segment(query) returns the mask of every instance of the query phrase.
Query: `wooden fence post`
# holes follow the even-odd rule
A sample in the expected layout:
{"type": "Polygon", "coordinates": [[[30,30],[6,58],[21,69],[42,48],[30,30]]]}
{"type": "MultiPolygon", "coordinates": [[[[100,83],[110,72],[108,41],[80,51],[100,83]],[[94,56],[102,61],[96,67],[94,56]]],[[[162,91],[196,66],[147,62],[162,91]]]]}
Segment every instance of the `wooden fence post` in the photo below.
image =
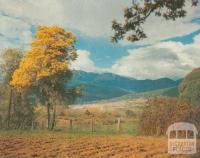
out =
{"type": "Polygon", "coordinates": [[[73,123],[71,118],[69,121],[70,121],[70,129],[72,132],[73,127],[73,123]]]}
{"type": "Polygon", "coordinates": [[[120,124],[121,118],[117,118],[117,132],[120,132],[120,124]]]}
{"type": "Polygon", "coordinates": [[[91,129],[93,133],[95,131],[94,126],[94,117],[92,117],[91,124],[91,129]]]}

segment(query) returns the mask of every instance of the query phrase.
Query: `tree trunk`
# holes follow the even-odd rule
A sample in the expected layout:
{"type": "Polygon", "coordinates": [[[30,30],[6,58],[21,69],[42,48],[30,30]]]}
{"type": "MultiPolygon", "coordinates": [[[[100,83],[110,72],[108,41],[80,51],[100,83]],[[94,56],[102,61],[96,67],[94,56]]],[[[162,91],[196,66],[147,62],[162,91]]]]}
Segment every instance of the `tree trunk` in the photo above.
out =
{"type": "Polygon", "coordinates": [[[47,118],[48,116],[47,121],[48,125],[48,129],[50,129],[50,105],[51,104],[47,103],[47,118]]]}
{"type": "Polygon", "coordinates": [[[54,129],[56,121],[56,106],[54,106],[53,113],[52,122],[51,127],[51,131],[54,129]]]}
{"type": "Polygon", "coordinates": [[[72,119],[68,120],[70,121],[70,131],[74,130],[73,129],[73,124],[72,119]]]}
{"type": "Polygon", "coordinates": [[[11,112],[12,105],[12,101],[13,91],[11,87],[10,92],[9,100],[8,111],[8,117],[7,124],[7,128],[10,128],[11,112]]]}
{"type": "Polygon", "coordinates": [[[31,130],[35,129],[34,128],[34,119],[32,117],[31,126],[31,130]]]}

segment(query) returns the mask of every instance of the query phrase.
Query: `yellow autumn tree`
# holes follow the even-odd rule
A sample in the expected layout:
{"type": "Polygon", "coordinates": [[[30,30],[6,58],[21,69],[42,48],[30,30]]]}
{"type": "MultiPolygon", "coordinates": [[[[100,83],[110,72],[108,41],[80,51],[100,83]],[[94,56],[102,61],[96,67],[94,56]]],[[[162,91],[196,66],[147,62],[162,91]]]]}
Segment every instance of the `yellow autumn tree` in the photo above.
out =
{"type": "Polygon", "coordinates": [[[40,26],[36,32],[35,39],[31,42],[29,50],[25,54],[23,58],[20,63],[19,67],[13,74],[12,79],[10,83],[13,87],[22,91],[27,89],[31,87],[37,87],[38,91],[35,93],[38,94],[39,93],[40,100],[45,104],[47,108],[48,120],[48,129],[53,129],[55,124],[55,116],[56,110],[55,105],[59,103],[55,101],[61,100],[61,97],[65,95],[65,87],[67,80],[69,80],[71,75],[71,71],[69,70],[69,66],[71,62],[77,58],[77,54],[74,45],[76,39],[75,35],[70,32],[66,32],[63,27],[57,26],[40,26]],[[51,109],[53,109],[53,113],[51,117],[51,109]]]}
{"type": "Polygon", "coordinates": [[[14,72],[12,79],[13,80],[9,83],[14,87],[19,88],[25,88],[31,86],[36,81],[41,79],[45,77],[51,76],[59,72],[68,70],[68,67],[71,61],[76,59],[77,55],[73,45],[76,39],[75,35],[70,32],[66,32],[63,27],[57,26],[40,26],[37,31],[35,37],[35,38],[32,42],[30,48],[26,53],[23,58],[18,69],[14,72]]]}

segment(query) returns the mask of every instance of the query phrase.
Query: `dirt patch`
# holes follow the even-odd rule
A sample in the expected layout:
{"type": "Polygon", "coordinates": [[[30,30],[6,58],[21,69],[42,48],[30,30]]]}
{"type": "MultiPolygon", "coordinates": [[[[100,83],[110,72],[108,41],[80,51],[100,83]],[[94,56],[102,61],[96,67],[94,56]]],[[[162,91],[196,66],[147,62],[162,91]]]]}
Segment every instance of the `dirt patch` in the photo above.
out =
{"type": "MultiPolygon", "coordinates": [[[[176,156],[171,155],[167,154],[167,139],[161,138],[144,137],[124,136],[89,136],[77,138],[69,139],[71,138],[60,138],[53,136],[45,135],[47,136],[27,136],[5,137],[0,137],[0,158],[62,158],[188,158],[192,156],[176,155],[176,156]]],[[[200,157],[197,155],[193,155],[194,158],[200,157]]]]}

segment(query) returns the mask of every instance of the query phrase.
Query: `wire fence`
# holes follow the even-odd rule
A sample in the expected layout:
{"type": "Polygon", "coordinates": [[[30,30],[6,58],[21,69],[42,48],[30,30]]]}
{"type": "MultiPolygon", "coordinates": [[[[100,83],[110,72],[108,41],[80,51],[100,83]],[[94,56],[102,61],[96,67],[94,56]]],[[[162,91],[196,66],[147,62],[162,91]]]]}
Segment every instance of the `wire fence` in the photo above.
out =
{"type": "Polygon", "coordinates": [[[64,120],[58,119],[56,125],[56,129],[65,130],[68,132],[75,133],[90,133],[88,132],[95,133],[104,133],[113,134],[118,133],[133,134],[137,134],[138,129],[138,125],[136,121],[130,120],[132,121],[124,121],[123,119],[119,118],[114,119],[107,122],[93,118],[89,118],[91,119],[70,119],[64,120]]]}

